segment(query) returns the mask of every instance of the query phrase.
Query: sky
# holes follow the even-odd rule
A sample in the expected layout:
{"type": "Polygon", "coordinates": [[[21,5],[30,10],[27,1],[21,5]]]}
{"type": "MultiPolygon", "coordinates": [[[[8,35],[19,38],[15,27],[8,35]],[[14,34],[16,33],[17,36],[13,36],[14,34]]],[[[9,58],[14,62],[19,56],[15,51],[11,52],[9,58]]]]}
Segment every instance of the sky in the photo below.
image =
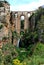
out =
{"type": "Polygon", "coordinates": [[[32,11],[36,9],[40,6],[44,5],[44,0],[7,0],[10,4],[10,10],[13,11],[32,11]]]}

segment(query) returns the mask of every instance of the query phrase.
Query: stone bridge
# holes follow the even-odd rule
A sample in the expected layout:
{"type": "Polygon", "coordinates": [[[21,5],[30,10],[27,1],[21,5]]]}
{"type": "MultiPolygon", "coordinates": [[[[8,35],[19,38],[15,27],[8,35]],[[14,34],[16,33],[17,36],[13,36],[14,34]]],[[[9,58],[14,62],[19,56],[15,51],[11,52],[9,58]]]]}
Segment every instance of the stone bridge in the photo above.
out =
{"type": "Polygon", "coordinates": [[[24,20],[24,30],[29,28],[29,18],[32,14],[34,12],[22,11],[13,11],[11,17],[12,15],[12,20],[11,20],[13,24],[13,25],[15,28],[14,29],[19,33],[21,31],[21,27],[22,23],[21,25],[21,20],[24,20]]]}

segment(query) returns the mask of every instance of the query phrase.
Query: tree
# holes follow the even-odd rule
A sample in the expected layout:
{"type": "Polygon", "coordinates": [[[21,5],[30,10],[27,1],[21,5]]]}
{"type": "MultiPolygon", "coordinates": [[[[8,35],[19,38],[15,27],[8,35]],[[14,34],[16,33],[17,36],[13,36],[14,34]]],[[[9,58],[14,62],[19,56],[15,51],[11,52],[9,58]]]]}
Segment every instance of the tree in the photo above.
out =
{"type": "Polygon", "coordinates": [[[40,21],[38,21],[38,29],[40,32],[39,33],[41,40],[43,40],[44,42],[44,15],[42,15],[40,21]]]}
{"type": "Polygon", "coordinates": [[[38,32],[37,31],[33,31],[33,32],[29,30],[26,30],[22,35],[21,40],[22,44],[21,42],[21,47],[29,48],[27,47],[30,45],[31,45],[35,44],[38,40],[38,32]]]}
{"type": "Polygon", "coordinates": [[[40,20],[42,15],[44,15],[44,8],[41,7],[37,10],[36,11],[34,14],[35,16],[35,29],[37,26],[37,24],[39,20],[40,20]]]}

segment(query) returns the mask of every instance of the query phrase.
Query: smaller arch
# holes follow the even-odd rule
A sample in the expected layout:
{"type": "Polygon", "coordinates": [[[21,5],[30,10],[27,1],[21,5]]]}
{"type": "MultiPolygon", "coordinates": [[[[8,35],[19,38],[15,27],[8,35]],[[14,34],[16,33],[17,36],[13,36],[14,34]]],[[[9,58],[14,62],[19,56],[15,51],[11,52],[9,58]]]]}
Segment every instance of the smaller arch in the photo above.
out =
{"type": "Polygon", "coordinates": [[[28,14],[28,18],[29,18],[31,14],[29,13],[31,12],[26,13],[28,14]]]}
{"type": "Polygon", "coordinates": [[[20,20],[24,20],[25,19],[24,16],[19,17],[22,19],[20,20]]]}
{"type": "Polygon", "coordinates": [[[24,16],[23,11],[20,16],[20,19],[22,15],[23,16],[25,20],[25,14],[24,16]]]}

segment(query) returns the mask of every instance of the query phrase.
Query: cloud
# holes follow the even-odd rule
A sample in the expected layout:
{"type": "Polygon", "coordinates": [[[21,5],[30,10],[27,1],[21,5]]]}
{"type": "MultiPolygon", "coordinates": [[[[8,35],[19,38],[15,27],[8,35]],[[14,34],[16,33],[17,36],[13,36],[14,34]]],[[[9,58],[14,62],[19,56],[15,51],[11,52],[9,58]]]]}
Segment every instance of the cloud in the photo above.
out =
{"type": "Polygon", "coordinates": [[[32,2],[27,4],[23,4],[12,6],[10,6],[10,10],[15,11],[31,11],[36,9],[40,6],[44,5],[44,0],[39,0],[36,2],[32,2]]]}

